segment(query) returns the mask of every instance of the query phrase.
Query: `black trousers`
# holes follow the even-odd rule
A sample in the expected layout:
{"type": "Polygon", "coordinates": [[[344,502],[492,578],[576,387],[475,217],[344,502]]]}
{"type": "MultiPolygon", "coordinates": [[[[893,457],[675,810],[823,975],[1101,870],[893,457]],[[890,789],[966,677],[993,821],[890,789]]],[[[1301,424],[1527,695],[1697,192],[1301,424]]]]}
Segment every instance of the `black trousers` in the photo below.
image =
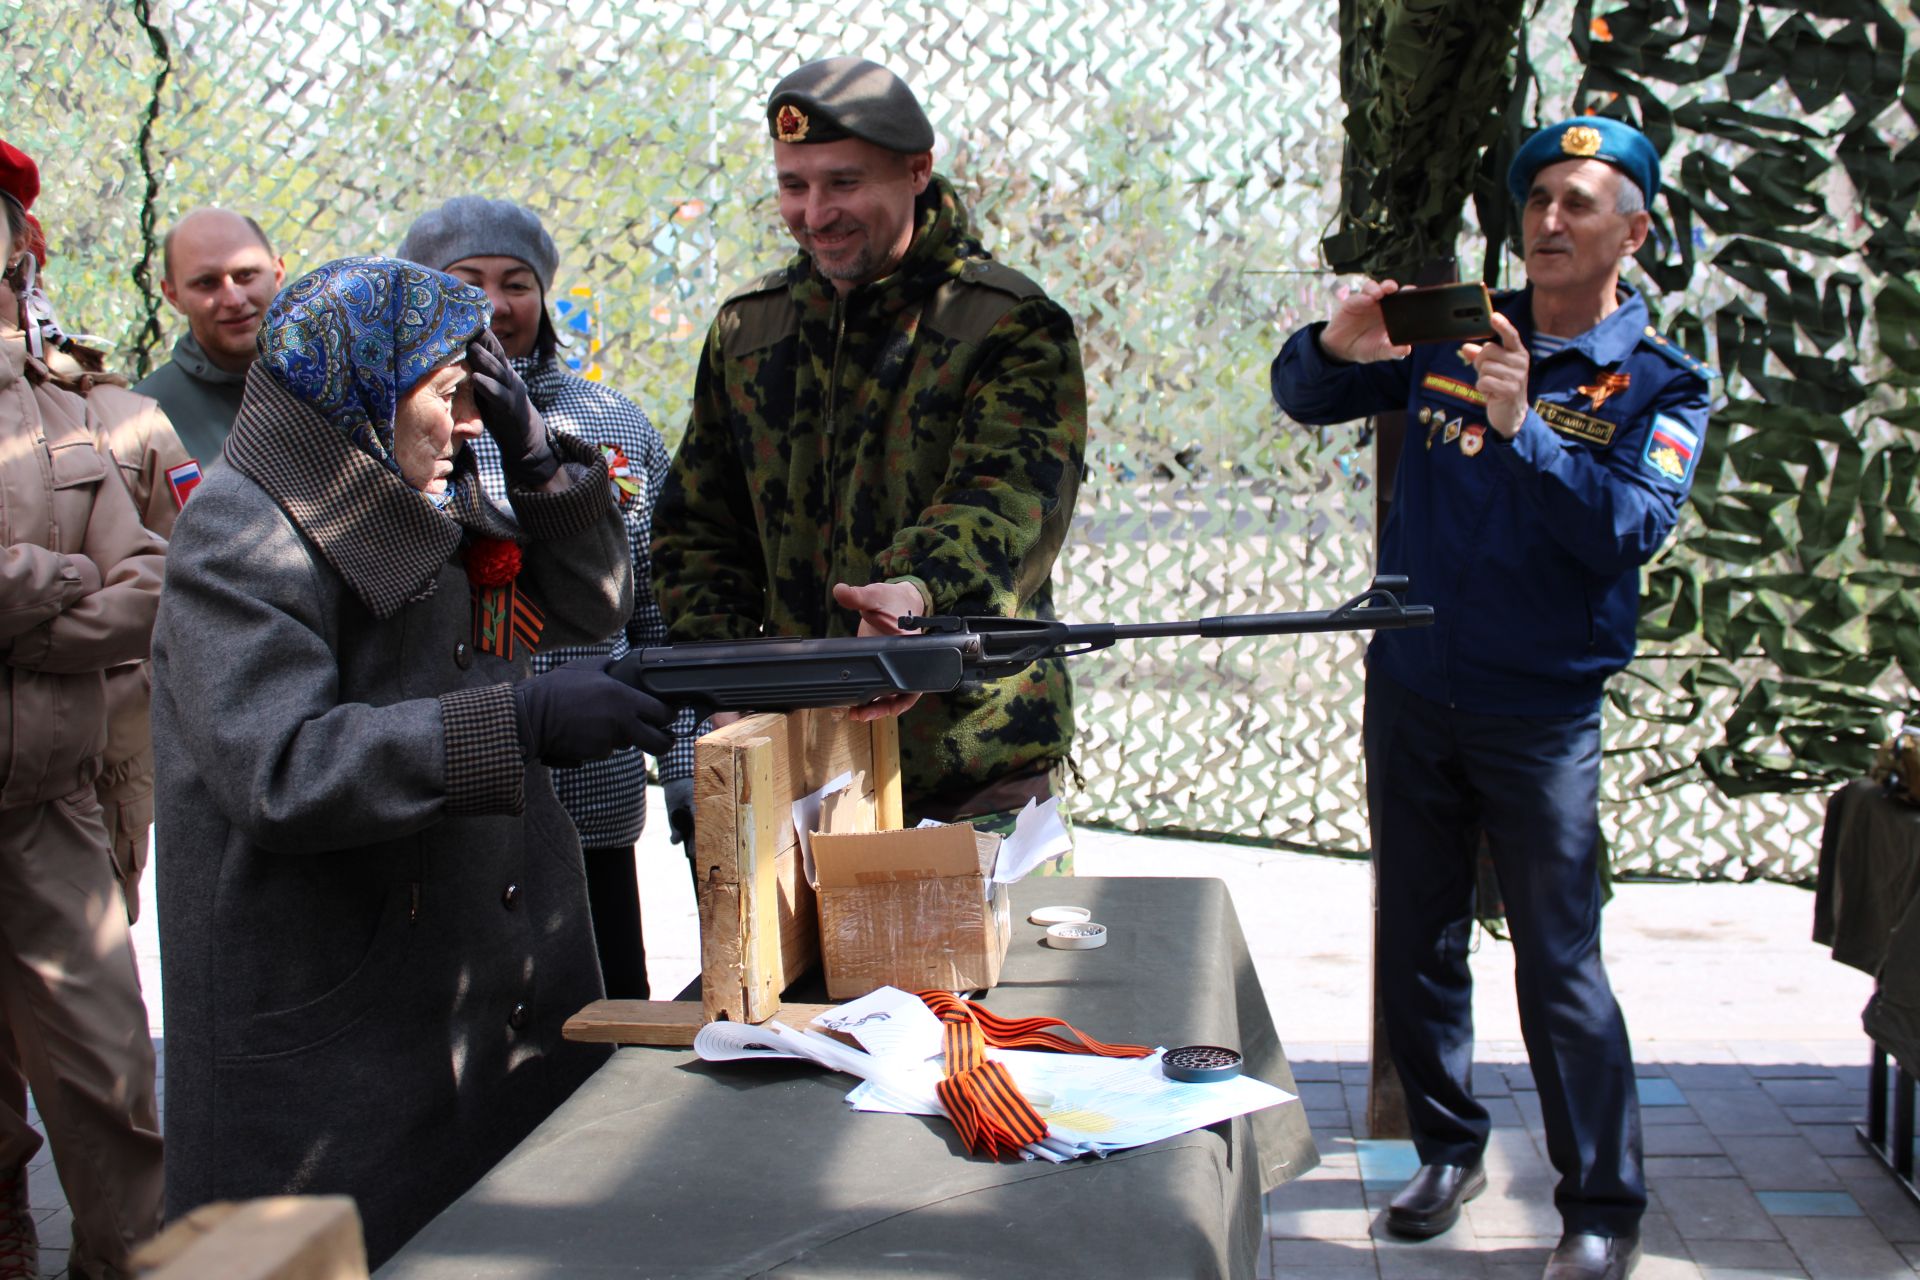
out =
{"type": "Polygon", "coordinates": [[[1381,675],[1368,674],[1364,747],[1377,883],[1381,998],[1391,1054],[1405,1088],[1411,1126],[1422,1163],[1472,1164],[1482,1156],[1490,1128],[1488,1111],[1471,1095],[1472,1021],[1469,965],[1475,861],[1482,830],[1490,848],[1513,940],[1520,1021],[1541,1103],[1550,1161],[1560,1176],[1554,1199],[1568,1230],[1634,1235],[1646,1205],[1639,1106],[1626,1026],[1607,979],[1601,956],[1601,897],[1597,872],[1600,711],[1569,717],[1508,717],[1461,712],[1423,698],[1381,675]]]}
{"type": "Polygon", "coordinates": [[[634,850],[633,846],[582,849],[588,884],[590,912],[607,996],[614,999],[650,999],[646,967],[634,850]]]}

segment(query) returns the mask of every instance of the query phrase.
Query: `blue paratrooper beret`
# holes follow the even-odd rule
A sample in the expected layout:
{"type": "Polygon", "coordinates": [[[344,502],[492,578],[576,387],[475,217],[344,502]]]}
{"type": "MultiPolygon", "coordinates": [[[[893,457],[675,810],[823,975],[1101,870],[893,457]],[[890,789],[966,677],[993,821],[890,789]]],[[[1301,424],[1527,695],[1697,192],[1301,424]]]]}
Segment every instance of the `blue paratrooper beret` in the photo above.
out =
{"type": "Polygon", "coordinates": [[[1593,159],[1604,162],[1618,169],[1637,185],[1650,206],[1659,189],[1659,155],[1648,138],[1633,126],[1617,120],[1600,117],[1576,117],[1542,129],[1532,135],[1516,153],[1508,173],[1508,187],[1517,203],[1525,204],[1536,174],[1548,165],[1568,160],[1593,159]]]}

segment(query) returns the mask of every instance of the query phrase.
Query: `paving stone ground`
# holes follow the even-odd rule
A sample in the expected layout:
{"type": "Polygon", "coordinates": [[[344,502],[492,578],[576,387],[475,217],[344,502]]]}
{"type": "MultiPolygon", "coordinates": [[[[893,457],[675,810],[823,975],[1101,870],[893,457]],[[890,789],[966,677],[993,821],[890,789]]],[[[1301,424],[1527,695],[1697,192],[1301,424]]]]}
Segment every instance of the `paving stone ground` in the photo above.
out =
{"type": "MultiPolygon", "coordinates": [[[[1853,1129],[1866,1116],[1868,1048],[1857,1017],[1872,987],[1869,977],[1836,964],[1810,941],[1812,893],[1777,884],[1622,884],[1606,913],[1606,959],[1635,1043],[1651,1197],[1638,1280],[1909,1280],[1920,1272],[1920,1208],[1860,1144],[1853,1129]]],[[[1536,1280],[1559,1233],[1538,1104],[1514,1012],[1511,950],[1489,938],[1476,951],[1476,1088],[1495,1118],[1487,1159],[1489,1186],[1448,1233],[1423,1243],[1398,1242],[1381,1229],[1386,1202],[1417,1164],[1409,1143],[1371,1139],[1365,1128],[1369,1002],[1370,870],[1361,862],[1237,846],[1129,836],[1080,828],[1075,860],[1082,875],[1216,875],[1227,882],[1295,1072],[1323,1164],[1268,1196],[1260,1276],[1304,1280],[1536,1280]]],[[[665,840],[658,794],[638,856],[653,984],[675,990],[697,971],[697,929],[684,861],[665,840]]],[[[29,1166],[47,1278],[63,1278],[71,1220],[45,1147],[29,1166]]],[[[164,1009],[158,993],[158,945],[152,906],[134,933],[164,1080],[164,1009]]]]}
{"type": "MultiPolygon", "coordinates": [[[[1746,1280],[1751,1277],[1791,1277],[1809,1280],[1911,1277],[1920,1258],[1920,1209],[1860,1144],[1852,1126],[1866,1112],[1867,1068],[1828,1061],[1837,1045],[1811,1045],[1802,1062],[1782,1061],[1778,1042],[1697,1042],[1663,1060],[1637,1053],[1652,1205],[1643,1226],[1642,1280],[1746,1280]]],[[[1471,1277],[1475,1280],[1533,1280],[1560,1234],[1536,1093],[1520,1046],[1487,1044],[1476,1057],[1476,1094],[1490,1102],[1496,1121],[1487,1155],[1488,1187],[1450,1231],[1428,1242],[1404,1243],[1383,1233],[1385,1205],[1418,1163],[1409,1143],[1366,1138],[1365,1046],[1303,1043],[1288,1046],[1324,1163],[1266,1198],[1267,1251],[1261,1275],[1309,1280],[1412,1277],[1471,1277]]]]}

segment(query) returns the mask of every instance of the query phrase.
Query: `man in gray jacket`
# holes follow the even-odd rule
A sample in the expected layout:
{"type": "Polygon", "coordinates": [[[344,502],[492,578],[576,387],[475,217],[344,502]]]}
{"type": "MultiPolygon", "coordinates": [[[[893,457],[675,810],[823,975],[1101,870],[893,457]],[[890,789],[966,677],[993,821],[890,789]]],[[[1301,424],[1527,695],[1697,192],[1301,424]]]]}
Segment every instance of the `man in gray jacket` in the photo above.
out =
{"type": "Polygon", "coordinates": [[[189,454],[205,468],[218,457],[240,405],[247,372],[254,360],[261,319],[285,278],[284,264],[255,220],[223,209],[206,208],[189,213],[167,235],[163,243],[163,295],[188,322],[189,331],[175,345],[173,359],[135,386],[136,391],[159,401],[189,454]]]}

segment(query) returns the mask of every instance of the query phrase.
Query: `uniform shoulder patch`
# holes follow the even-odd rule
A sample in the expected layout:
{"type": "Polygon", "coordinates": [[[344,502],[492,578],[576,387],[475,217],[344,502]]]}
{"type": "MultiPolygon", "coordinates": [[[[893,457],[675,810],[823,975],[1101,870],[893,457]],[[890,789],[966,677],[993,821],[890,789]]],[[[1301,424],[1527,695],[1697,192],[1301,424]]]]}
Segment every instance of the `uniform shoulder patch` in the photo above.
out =
{"type": "Polygon", "coordinates": [[[1657,414],[1648,433],[1643,455],[1643,465],[1661,479],[1677,486],[1684,486],[1690,481],[1700,448],[1699,436],[1693,429],[1678,419],[1665,414],[1657,414]]]}
{"type": "Polygon", "coordinates": [[[1037,283],[1011,267],[989,259],[971,259],[962,266],[959,279],[966,284],[982,286],[1010,294],[1017,300],[1023,301],[1035,297],[1044,296],[1044,290],[1037,283]]]}
{"type": "Polygon", "coordinates": [[[717,324],[724,354],[730,358],[767,347],[798,331],[798,312],[787,290],[789,269],[781,268],[760,277],[732,295],[723,303],[717,324]]]}
{"type": "Polygon", "coordinates": [[[1717,371],[1695,358],[1676,342],[1660,333],[1651,326],[1646,326],[1639,345],[1662,356],[1672,363],[1709,382],[1718,377],[1717,371]]]}
{"type": "Polygon", "coordinates": [[[1046,295],[1039,285],[1017,271],[986,259],[967,260],[957,277],[946,282],[933,294],[924,321],[932,331],[959,342],[974,343],[982,341],[1000,319],[1020,302],[1046,295]]]}
{"type": "Polygon", "coordinates": [[[721,305],[726,306],[754,296],[784,289],[789,282],[790,268],[783,266],[758,277],[727,297],[721,305]]]}

